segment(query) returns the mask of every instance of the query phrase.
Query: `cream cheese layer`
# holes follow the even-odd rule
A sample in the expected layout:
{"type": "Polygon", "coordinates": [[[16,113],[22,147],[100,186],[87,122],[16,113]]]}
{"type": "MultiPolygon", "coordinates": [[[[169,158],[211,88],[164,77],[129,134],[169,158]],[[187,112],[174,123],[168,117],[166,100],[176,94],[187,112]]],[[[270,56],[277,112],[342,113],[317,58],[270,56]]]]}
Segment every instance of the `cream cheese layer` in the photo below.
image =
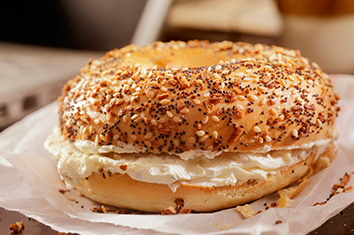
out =
{"type": "Polygon", "coordinates": [[[307,144],[304,148],[283,150],[275,150],[264,153],[236,152],[219,152],[205,151],[204,156],[202,149],[196,153],[191,152],[183,157],[166,154],[133,153],[133,146],[125,146],[122,151],[118,151],[119,148],[111,146],[98,146],[93,142],[89,141],[71,142],[65,139],[60,135],[59,131],[55,131],[45,142],[45,148],[58,159],[58,171],[61,177],[65,182],[68,188],[74,187],[81,179],[89,176],[94,172],[98,172],[103,169],[106,172],[127,174],[134,180],[168,185],[172,191],[176,191],[181,184],[187,184],[209,186],[218,186],[233,185],[238,182],[242,183],[250,179],[266,179],[268,174],[276,174],[282,168],[296,163],[305,159],[311,152],[315,152],[319,155],[324,147],[332,140],[319,141],[315,143],[307,144]]]}

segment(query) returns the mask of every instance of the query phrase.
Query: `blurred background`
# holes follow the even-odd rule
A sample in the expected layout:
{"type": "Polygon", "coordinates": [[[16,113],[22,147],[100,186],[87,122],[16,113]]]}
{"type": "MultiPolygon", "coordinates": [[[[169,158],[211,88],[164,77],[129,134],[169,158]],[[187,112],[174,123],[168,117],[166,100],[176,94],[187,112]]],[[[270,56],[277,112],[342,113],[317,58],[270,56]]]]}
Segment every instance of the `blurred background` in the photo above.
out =
{"type": "Polygon", "coordinates": [[[1,5],[0,24],[0,130],[35,110],[53,101],[59,94],[64,83],[75,76],[81,67],[92,58],[100,57],[105,51],[132,43],[143,45],[156,40],[166,41],[198,39],[214,41],[226,40],[273,44],[301,50],[303,55],[318,63],[329,74],[354,74],[354,0],[128,0],[39,0],[37,1],[3,1],[1,5]]]}

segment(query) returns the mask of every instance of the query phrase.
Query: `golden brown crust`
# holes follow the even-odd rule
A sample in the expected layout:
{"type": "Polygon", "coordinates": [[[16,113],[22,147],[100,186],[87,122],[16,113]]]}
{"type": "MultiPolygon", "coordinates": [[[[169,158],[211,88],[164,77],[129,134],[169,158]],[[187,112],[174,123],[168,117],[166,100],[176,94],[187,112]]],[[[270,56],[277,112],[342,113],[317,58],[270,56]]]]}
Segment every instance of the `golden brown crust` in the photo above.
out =
{"type": "MultiPolygon", "coordinates": [[[[304,176],[314,164],[315,152],[313,152],[305,160],[284,168],[278,173],[274,175],[269,175],[267,180],[262,181],[250,180],[248,182],[232,186],[212,187],[207,187],[185,184],[179,187],[174,194],[167,185],[142,182],[131,179],[129,176],[120,174],[105,174],[105,177],[101,174],[95,173],[85,179],[82,179],[76,188],[85,196],[97,202],[124,208],[134,209],[151,212],[160,212],[167,208],[175,205],[174,201],[179,198],[184,200],[184,208],[202,212],[207,211],[213,211],[234,206],[258,199],[263,196],[274,192],[286,186],[304,176]]],[[[329,145],[325,152],[332,160],[333,149],[333,145],[329,145]]]]}
{"type": "Polygon", "coordinates": [[[338,98],[334,93],[329,78],[316,64],[301,56],[299,52],[274,46],[256,45],[229,42],[213,43],[197,41],[157,43],[144,47],[127,46],[119,50],[110,51],[100,59],[91,61],[76,78],[68,82],[58,102],[61,133],[70,140],[90,140],[102,145],[112,145],[133,144],[154,153],[166,152],[177,153],[195,149],[239,151],[256,151],[268,146],[272,149],[279,149],[290,146],[299,146],[303,144],[333,137],[333,124],[338,111],[337,102],[338,98]]]}

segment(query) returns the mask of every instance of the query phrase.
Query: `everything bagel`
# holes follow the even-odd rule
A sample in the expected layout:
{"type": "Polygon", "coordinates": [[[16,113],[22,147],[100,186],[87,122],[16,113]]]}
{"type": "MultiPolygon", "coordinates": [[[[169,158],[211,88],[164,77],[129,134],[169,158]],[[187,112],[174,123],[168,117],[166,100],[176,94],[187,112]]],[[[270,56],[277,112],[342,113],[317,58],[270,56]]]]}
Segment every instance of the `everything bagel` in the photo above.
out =
{"type": "Polygon", "coordinates": [[[75,186],[86,196],[98,202],[138,210],[158,212],[174,204],[175,199],[183,199],[185,207],[197,211],[211,211],[226,208],[253,200],[275,191],[302,177],[321,155],[333,158],[333,143],[337,136],[334,124],[339,109],[337,105],[338,98],[327,75],[316,64],[301,56],[300,52],[279,47],[256,44],[226,42],[214,43],[203,41],[156,43],[148,46],[138,47],[132,45],[111,51],[101,58],[88,63],[75,78],[67,83],[59,100],[59,124],[57,129],[48,139],[45,145],[48,151],[58,159],[58,171],[69,187],[75,186]]]}

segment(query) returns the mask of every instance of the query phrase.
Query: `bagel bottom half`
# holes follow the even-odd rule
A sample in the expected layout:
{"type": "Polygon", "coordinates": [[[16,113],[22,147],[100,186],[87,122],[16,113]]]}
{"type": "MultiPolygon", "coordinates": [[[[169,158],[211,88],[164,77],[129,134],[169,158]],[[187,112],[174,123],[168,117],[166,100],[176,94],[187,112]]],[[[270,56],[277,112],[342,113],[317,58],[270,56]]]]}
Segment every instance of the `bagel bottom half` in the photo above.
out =
{"type": "Polygon", "coordinates": [[[131,178],[126,174],[112,173],[108,174],[107,172],[95,173],[86,178],[82,179],[76,187],[83,195],[97,202],[107,205],[149,212],[160,212],[167,208],[176,206],[175,199],[183,199],[185,208],[198,212],[203,212],[214,211],[235,206],[241,204],[255,200],[283,188],[304,176],[311,170],[316,167],[316,160],[324,157],[329,159],[333,159],[334,145],[330,143],[320,157],[316,159],[317,152],[313,152],[308,155],[306,159],[295,164],[282,168],[278,173],[270,175],[264,180],[250,180],[230,186],[207,187],[205,186],[182,184],[174,194],[167,185],[137,181],[131,178]]]}

